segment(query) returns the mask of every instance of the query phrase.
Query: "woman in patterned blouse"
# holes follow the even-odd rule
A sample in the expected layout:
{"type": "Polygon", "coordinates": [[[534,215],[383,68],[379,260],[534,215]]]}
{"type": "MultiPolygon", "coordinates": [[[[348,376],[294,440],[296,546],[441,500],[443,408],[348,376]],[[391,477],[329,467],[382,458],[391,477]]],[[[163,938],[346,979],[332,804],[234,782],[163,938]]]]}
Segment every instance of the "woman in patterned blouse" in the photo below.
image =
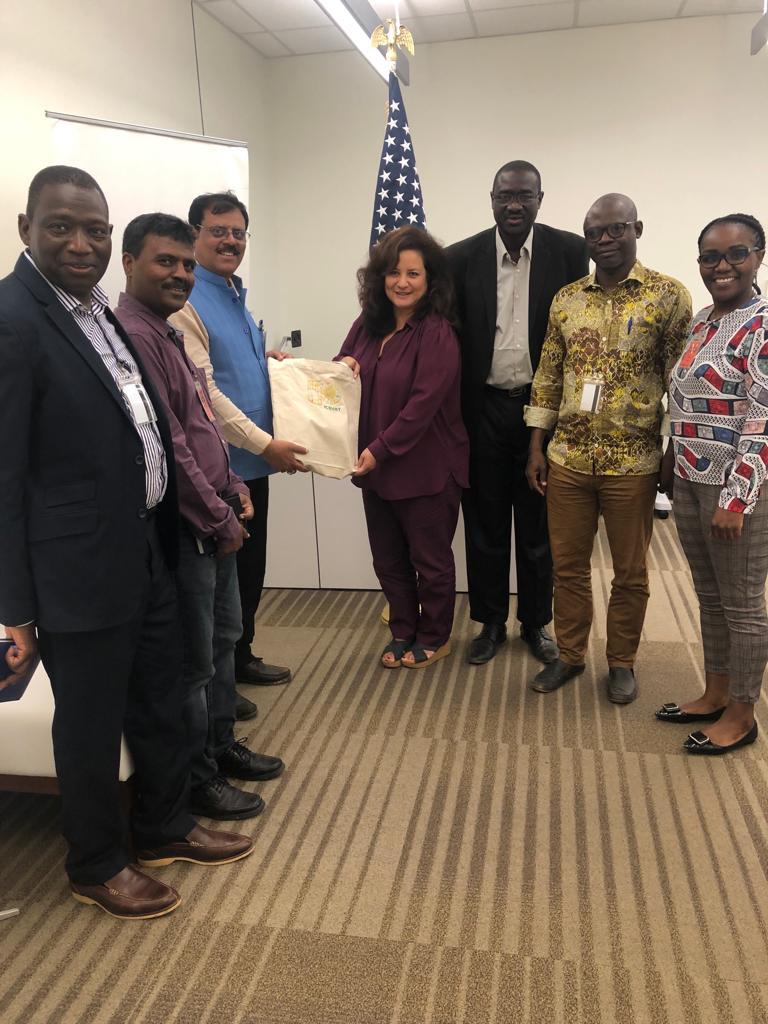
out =
{"type": "Polygon", "coordinates": [[[699,272],[714,302],[694,317],[687,346],[673,370],[669,392],[672,442],[665,462],[669,484],[674,466],[675,520],[699,601],[705,665],[705,692],[699,699],[681,705],[665,704],[656,714],[662,721],[708,723],[706,732],[691,732],[683,747],[691,754],[717,755],[755,742],[758,732],[754,714],[768,657],[768,619],[764,594],[768,569],[768,492],[761,494],[768,470],[768,301],[760,295],[755,276],[765,254],[765,234],[759,222],[749,215],[733,214],[713,220],[699,235],[699,272]]]}

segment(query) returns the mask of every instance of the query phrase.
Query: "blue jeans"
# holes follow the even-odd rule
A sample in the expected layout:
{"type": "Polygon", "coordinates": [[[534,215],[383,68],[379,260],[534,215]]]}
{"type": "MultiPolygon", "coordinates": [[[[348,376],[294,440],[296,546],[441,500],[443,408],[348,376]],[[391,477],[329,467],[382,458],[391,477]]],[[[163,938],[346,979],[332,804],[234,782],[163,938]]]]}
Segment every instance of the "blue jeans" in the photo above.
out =
{"type": "Polygon", "coordinates": [[[180,533],[180,555],[176,577],[184,643],[183,674],[185,692],[184,707],[190,752],[192,789],[204,785],[218,773],[217,759],[235,742],[234,731],[236,695],[234,673],[234,648],[242,630],[241,608],[237,581],[236,556],[232,554],[220,559],[198,553],[195,538],[183,527],[180,533]]]}

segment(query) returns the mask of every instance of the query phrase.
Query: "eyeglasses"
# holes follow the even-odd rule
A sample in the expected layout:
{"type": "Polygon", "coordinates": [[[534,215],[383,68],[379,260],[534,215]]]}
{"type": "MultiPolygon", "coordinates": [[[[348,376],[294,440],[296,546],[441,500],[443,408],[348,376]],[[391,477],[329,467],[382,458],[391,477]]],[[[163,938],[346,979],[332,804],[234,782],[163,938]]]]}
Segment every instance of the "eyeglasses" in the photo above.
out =
{"type": "Polygon", "coordinates": [[[611,239],[618,239],[624,236],[626,227],[635,222],[617,222],[604,226],[591,227],[584,230],[584,235],[586,240],[594,243],[599,241],[606,232],[611,239]]]}
{"type": "Polygon", "coordinates": [[[250,237],[250,232],[244,229],[227,227],[222,225],[206,226],[208,225],[198,225],[198,228],[205,230],[217,239],[227,238],[230,233],[234,239],[238,241],[244,241],[250,237]]]}
{"type": "Polygon", "coordinates": [[[724,253],[716,250],[707,250],[699,254],[697,260],[701,267],[712,268],[717,267],[722,260],[725,260],[731,267],[743,264],[751,253],[762,251],[759,246],[749,247],[741,245],[729,247],[724,253]]]}
{"type": "Polygon", "coordinates": [[[538,195],[529,190],[515,192],[513,191],[504,191],[497,193],[492,193],[492,200],[495,205],[506,206],[512,203],[525,206],[530,205],[538,199],[538,195]]]}

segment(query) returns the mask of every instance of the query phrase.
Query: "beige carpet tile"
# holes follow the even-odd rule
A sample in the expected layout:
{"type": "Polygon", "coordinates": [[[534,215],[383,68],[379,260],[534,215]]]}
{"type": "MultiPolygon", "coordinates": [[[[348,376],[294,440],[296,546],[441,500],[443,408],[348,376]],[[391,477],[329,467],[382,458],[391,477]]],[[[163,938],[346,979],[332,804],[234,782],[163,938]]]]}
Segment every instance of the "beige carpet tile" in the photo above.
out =
{"type": "MultiPolygon", "coordinates": [[[[178,863],[157,873],[181,891],[185,902],[174,915],[154,922],[123,924],[72,901],[62,871],[64,844],[57,831],[58,800],[48,797],[0,793],[0,906],[19,905],[22,916],[0,923],[0,1021],[9,1024],[537,1024],[768,1024],[768,747],[765,740],[725,760],[688,758],[680,748],[688,729],[655,722],[655,707],[699,693],[703,682],[696,601],[671,521],[657,523],[650,558],[651,595],[637,668],[641,697],[629,707],[612,706],[605,695],[605,608],[610,592],[610,555],[604,532],[599,531],[593,563],[595,622],[584,675],[553,695],[537,695],[528,686],[538,668],[510,621],[510,640],[490,665],[470,668],[464,658],[474,631],[464,594],[457,601],[454,655],[424,672],[385,671],[377,661],[389,634],[378,618],[384,603],[380,593],[273,591],[265,594],[257,629],[258,656],[294,669],[294,681],[279,687],[241,687],[260,706],[260,717],[238,728],[253,748],[283,756],[288,770],[278,781],[244,785],[263,794],[268,808],[260,818],[225,826],[254,838],[255,854],[229,867],[204,869],[178,863]]],[[[768,731],[765,697],[757,716],[768,731]]]]}

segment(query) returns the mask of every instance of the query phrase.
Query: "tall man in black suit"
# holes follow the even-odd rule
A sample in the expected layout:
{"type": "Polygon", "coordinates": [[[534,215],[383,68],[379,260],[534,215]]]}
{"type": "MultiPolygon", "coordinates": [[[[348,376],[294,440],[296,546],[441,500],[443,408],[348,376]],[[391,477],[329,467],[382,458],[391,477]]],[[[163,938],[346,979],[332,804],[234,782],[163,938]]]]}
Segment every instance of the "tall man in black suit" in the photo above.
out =
{"type": "Polygon", "coordinates": [[[133,867],[125,840],[118,790],[121,736],[124,731],[135,762],[136,795],[132,824],[139,860],[166,864],[178,859],[205,864],[225,863],[251,853],[251,840],[202,828],[188,815],[189,763],[182,709],[180,636],[175,593],[169,570],[176,560],[178,517],[170,433],[158,399],[127,337],[108,308],[106,295],[97,287],[111,256],[111,231],[106,200],[94,178],[77,168],[57,166],[41,170],[31,182],[26,212],[19,215],[19,231],[26,248],[11,274],[0,282],[0,618],[15,643],[14,666],[20,673],[39,648],[55,694],[53,745],[62,799],[62,828],[70,848],[66,864],[74,897],[121,919],[155,918],[177,908],[179,893],[133,867]]]}
{"type": "Polygon", "coordinates": [[[558,657],[558,647],[544,628],[552,619],[552,566],[548,540],[544,499],[530,490],[525,475],[530,432],[523,417],[545,335],[550,304],[558,289],[588,273],[588,258],[584,240],[578,235],[535,223],[543,197],[540,173],[531,163],[520,160],[504,164],[494,178],[490,199],[497,226],[449,246],[460,320],[459,336],[462,352],[462,409],[470,440],[470,487],[463,499],[471,619],[483,624],[481,632],[470,644],[469,663],[478,665],[489,661],[506,640],[513,509],[518,593],[517,616],[521,624],[521,635],[536,657],[548,663],[558,657]]]}

